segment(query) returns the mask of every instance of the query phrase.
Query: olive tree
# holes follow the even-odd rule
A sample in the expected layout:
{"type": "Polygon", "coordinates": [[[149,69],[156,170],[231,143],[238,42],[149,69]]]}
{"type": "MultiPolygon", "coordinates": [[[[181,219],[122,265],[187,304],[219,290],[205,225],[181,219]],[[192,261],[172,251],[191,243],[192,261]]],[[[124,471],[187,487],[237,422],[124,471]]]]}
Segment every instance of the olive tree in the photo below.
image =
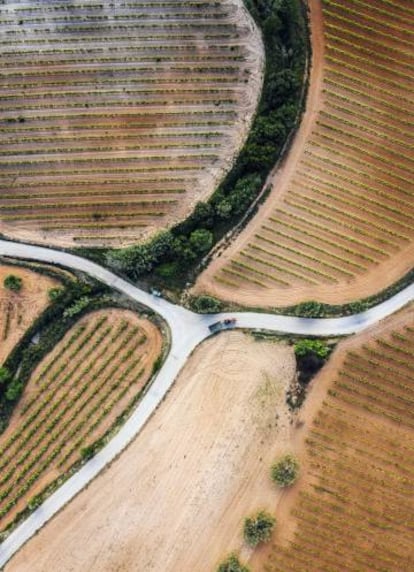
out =
{"type": "Polygon", "coordinates": [[[290,454],[286,454],[274,463],[271,468],[271,478],[277,485],[281,487],[285,487],[293,484],[297,480],[299,472],[299,462],[294,456],[290,454]]]}
{"type": "Polygon", "coordinates": [[[246,518],[244,524],[243,533],[246,543],[253,547],[257,546],[260,543],[264,543],[269,541],[276,522],[276,519],[271,515],[265,511],[259,511],[256,515],[246,518]]]}

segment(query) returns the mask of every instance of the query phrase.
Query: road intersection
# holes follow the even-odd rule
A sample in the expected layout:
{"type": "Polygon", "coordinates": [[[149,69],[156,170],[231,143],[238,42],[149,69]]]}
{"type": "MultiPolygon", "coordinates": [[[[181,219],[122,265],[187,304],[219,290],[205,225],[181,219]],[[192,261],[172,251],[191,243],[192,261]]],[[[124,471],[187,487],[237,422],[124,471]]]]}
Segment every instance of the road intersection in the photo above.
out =
{"type": "Polygon", "coordinates": [[[209,327],[214,322],[231,317],[236,319],[236,327],[241,328],[272,331],[280,333],[319,336],[349,335],[363,330],[397,311],[414,299],[414,283],[384,302],[362,313],[339,318],[303,318],[263,313],[246,312],[199,315],[165,300],[147,293],[103,267],[82,257],[58,250],[4,240],[0,240],[0,255],[61,265],[70,269],[84,272],[126,295],[157,313],[165,320],[171,332],[171,346],[168,356],[149,389],[132,414],[113,439],[94,457],[60,487],[20,525],[16,528],[0,546],[0,567],[4,566],[17,550],[24,544],[49,520],[83,489],[102,470],[113,461],[140,431],[165,397],[192,351],[205,339],[211,335],[209,327]]]}

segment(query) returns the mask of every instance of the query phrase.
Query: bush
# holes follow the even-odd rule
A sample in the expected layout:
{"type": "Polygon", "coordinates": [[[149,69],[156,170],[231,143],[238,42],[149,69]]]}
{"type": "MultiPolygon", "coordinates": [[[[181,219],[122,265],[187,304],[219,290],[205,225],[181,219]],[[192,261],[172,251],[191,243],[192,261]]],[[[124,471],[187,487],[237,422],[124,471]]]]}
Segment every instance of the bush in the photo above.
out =
{"type": "Polygon", "coordinates": [[[248,567],[241,564],[238,558],[235,554],[231,554],[221,563],[217,569],[217,572],[250,572],[248,567]]]}
{"type": "Polygon", "coordinates": [[[221,302],[215,298],[207,295],[203,295],[192,299],[191,305],[195,312],[203,313],[216,313],[220,311],[222,307],[221,302]]]}
{"type": "Polygon", "coordinates": [[[278,486],[282,487],[286,487],[291,485],[297,480],[299,472],[299,462],[293,455],[287,454],[274,463],[271,468],[271,478],[278,486]]]}
{"type": "Polygon", "coordinates": [[[15,379],[11,381],[10,381],[7,388],[5,395],[7,400],[10,401],[16,401],[20,396],[23,390],[23,384],[19,379],[15,379]]]}
{"type": "Polygon", "coordinates": [[[4,280],[4,287],[15,292],[19,292],[22,289],[23,285],[23,279],[15,275],[9,274],[4,280]]]}
{"type": "Polygon", "coordinates": [[[309,354],[314,354],[320,358],[325,359],[329,354],[329,349],[327,345],[323,342],[319,340],[304,339],[297,342],[294,347],[295,355],[300,358],[309,354]]]}
{"type": "Polygon", "coordinates": [[[254,516],[246,518],[245,521],[243,531],[244,538],[247,544],[253,547],[257,546],[260,543],[264,543],[269,541],[277,519],[265,511],[261,511],[254,516]]]}
{"type": "Polygon", "coordinates": [[[298,378],[299,383],[306,385],[323,366],[331,350],[324,342],[317,340],[304,339],[297,342],[294,347],[297,368],[299,373],[298,378]]]}
{"type": "Polygon", "coordinates": [[[48,290],[48,296],[49,300],[53,302],[54,301],[58,299],[63,293],[63,288],[56,287],[48,290]]]}

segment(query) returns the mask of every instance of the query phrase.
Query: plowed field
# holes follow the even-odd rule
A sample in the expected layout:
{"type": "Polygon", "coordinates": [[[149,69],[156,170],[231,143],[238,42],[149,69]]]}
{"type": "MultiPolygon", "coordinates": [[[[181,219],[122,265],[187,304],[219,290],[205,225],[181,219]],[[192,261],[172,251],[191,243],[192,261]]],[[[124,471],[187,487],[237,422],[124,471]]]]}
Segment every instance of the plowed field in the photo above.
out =
{"type": "MultiPolygon", "coordinates": [[[[414,471],[414,422],[413,418],[414,390],[412,383],[414,372],[414,308],[411,307],[364,334],[347,340],[322,375],[315,380],[314,394],[310,396],[308,413],[304,411],[304,419],[315,406],[317,412],[306,434],[305,452],[307,460],[305,476],[299,487],[299,495],[293,503],[289,500],[292,510],[291,515],[280,522],[279,533],[272,550],[257,553],[252,562],[254,571],[264,569],[268,572],[327,572],[332,570],[397,572],[414,569],[414,498],[413,493],[414,471]]],[[[276,514],[286,513],[283,499],[276,514]]]]}
{"type": "Polygon", "coordinates": [[[58,244],[115,245],[129,244],[187,215],[197,201],[210,194],[247,134],[261,85],[262,47],[258,32],[240,0],[206,1],[159,0],[107,3],[88,0],[76,4],[54,0],[43,2],[14,2],[7,0],[0,5],[0,23],[2,34],[0,41],[0,229],[11,236],[58,244]]]}
{"type": "Polygon", "coordinates": [[[208,290],[226,299],[257,305],[281,305],[311,299],[329,302],[343,302],[374,293],[402,276],[414,263],[414,199],[413,186],[414,164],[414,9],[410,0],[350,0],[346,2],[311,0],[314,59],[308,108],[293,148],[275,179],[273,190],[266,204],[231,247],[202,274],[197,285],[197,290],[208,290]]]}

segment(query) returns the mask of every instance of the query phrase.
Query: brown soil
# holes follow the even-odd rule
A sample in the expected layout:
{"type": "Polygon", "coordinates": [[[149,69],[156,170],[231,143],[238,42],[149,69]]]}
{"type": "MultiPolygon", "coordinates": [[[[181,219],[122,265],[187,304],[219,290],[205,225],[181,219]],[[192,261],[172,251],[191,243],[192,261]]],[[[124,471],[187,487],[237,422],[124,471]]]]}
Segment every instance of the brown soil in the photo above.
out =
{"type": "MultiPolygon", "coordinates": [[[[294,540],[299,544],[301,537],[296,535],[301,522],[292,514],[292,510],[297,509],[301,492],[312,494],[312,486],[315,482],[315,478],[309,475],[310,471],[310,460],[314,458],[315,452],[310,458],[311,449],[306,441],[319,413],[324,410],[328,396],[328,390],[333,388],[334,381],[342,367],[348,351],[358,352],[366,344],[380,338],[385,338],[392,332],[403,332],[406,326],[412,326],[414,318],[414,305],[410,305],[387,319],[357,335],[347,338],[340,343],[319,375],[311,382],[310,391],[296,421],[294,436],[294,448],[301,460],[301,478],[297,485],[283,495],[276,508],[276,514],[278,525],[273,544],[264,547],[255,551],[248,562],[253,572],[258,572],[265,569],[269,572],[273,569],[269,561],[274,553],[280,552],[280,548],[286,549],[289,559],[289,551],[294,552],[290,542],[294,540]]],[[[378,423],[382,423],[382,431],[384,435],[391,434],[401,426],[363,410],[362,414],[367,430],[371,428],[378,423]]],[[[338,427],[342,421],[351,422],[357,415],[361,415],[361,409],[353,405],[348,405],[341,402],[341,413],[337,419],[338,427]]],[[[321,562],[309,561],[306,569],[310,572],[326,570],[321,562]]],[[[358,435],[354,435],[355,443],[349,443],[349,447],[358,446],[358,435]]],[[[359,548],[362,542],[356,541],[359,548]]],[[[344,536],[347,528],[344,524],[344,536]]],[[[396,521],[395,526],[402,524],[396,521]]],[[[348,546],[348,554],[352,545],[348,546]]],[[[295,555],[298,550],[296,544],[295,555]]],[[[387,464],[384,470],[388,470],[387,464]]],[[[339,569],[334,567],[330,569],[339,569]]]]}
{"type": "Polygon", "coordinates": [[[44,310],[49,303],[48,294],[49,289],[60,286],[58,281],[22,267],[0,264],[0,271],[0,365],[4,362],[7,356],[39,314],[44,310]],[[5,278],[11,274],[22,278],[23,282],[22,290],[18,293],[13,292],[5,288],[3,284],[5,278]]]}
{"type": "MultiPolygon", "coordinates": [[[[209,293],[225,300],[249,306],[278,307],[312,299],[328,303],[343,303],[368,296],[392,284],[413,267],[412,208],[407,207],[411,160],[405,142],[409,136],[407,121],[399,111],[394,113],[387,106],[387,94],[366,93],[367,113],[362,113],[358,105],[365,100],[363,94],[353,102],[346,91],[346,102],[334,98],[342,93],[340,85],[330,86],[324,82],[331,76],[333,64],[326,62],[323,13],[320,0],[310,0],[311,26],[313,55],[307,107],[293,145],[281,167],[274,176],[271,194],[244,231],[216,257],[199,277],[193,289],[194,294],[209,293]],[[286,250],[273,245],[270,257],[257,254],[265,259],[263,264],[250,258],[247,263],[257,271],[236,267],[240,262],[245,265],[250,244],[263,246],[255,235],[265,233],[263,227],[267,223],[280,231],[272,238],[280,243],[292,239],[286,250]],[[346,266],[355,254],[348,254],[346,248],[371,256],[360,261],[361,269],[346,266]],[[355,135],[367,141],[367,150],[373,154],[367,159],[362,158],[355,135]],[[337,119],[327,119],[326,112],[332,111],[332,104],[338,105],[337,119]],[[347,124],[354,115],[362,119],[358,129],[347,124]],[[340,140],[343,146],[326,142],[322,135],[340,140]],[[344,188],[344,192],[323,186],[324,181],[344,188]],[[323,261],[344,269],[346,273],[321,265],[323,261]],[[402,121],[404,126],[396,128],[397,138],[404,143],[395,143],[395,124],[402,121]],[[319,124],[320,120],[337,130],[332,132],[319,124]],[[293,216],[288,225],[283,220],[286,212],[293,216]],[[350,115],[339,110],[342,105],[350,108],[350,115]],[[324,162],[324,158],[338,163],[338,168],[324,162]],[[372,189],[382,192],[381,201],[372,189]],[[379,129],[374,121],[381,121],[384,125],[379,129]],[[320,168],[324,169],[323,178],[319,178],[320,168]],[[333,249],[337,257],[329,259],[333,249]],[[372,199],[370,203],[365,202],[365,195],[372,199]],[[318,193],[332,193],[332,198],[318,193]],[[393,141],[393,145],[383,144],[388,140],[393,141]],[[347,195],[347,187],[355,192],[347,195]],[[393,169],[386,169],[386,164],[393,165],[393,169]],[[310,239],[308,231],[316,235],[310,239]],[[292,230],[292,219],[297,229],[292,230]],[[298,224],[298,214],[303,221],[298,224]],[[336,173],[333,178],[328,171],[336,173]],[[407,171],[401,170],[400,163],[407,171]],[[330,243],[325,242],[325,234],[330,243]]],[[[390,89],[391,102],[396,106],[397,94],[390,89]]]]}
{"type": "Polygon", "coordinates": [[[232,332],[219,335],[205,342],[190,358],[167,399],[132,444],[106,472],[100,476],[18,553],[6,567],[7,572],[66,571],[129,571],[180,572],[192,570],[210,572],[228,551],[242,549],[242,557],[246,559],[251,551],[242,545],[241,526],[246,515],[261,508],[273,510],[281,495],[271,484],[268,471],[274,456],[291,449],[293,431],[285,400],[285,392],[294,375],[295,369],[292,349],[282,344],[254,340],[245,334],[232,332]]]}
{"type": "MultiPolygon", "coordinates": [[[[31,25],[24,22],[12,32],[15,40],[24,27],[26,47],[39,52],[39,65],[35,65],[16,47],[13,60],[8,53],[5,86],[8,97],[5,111],[7,124],[0,139],[4,139],[5,155],[0,158],[3,168],[1,183],[5,198],[0,206],[3,217],[0,227],[4,234],[21,240],[65,246],[79,244],[124,246],[148,237],[161,228],[169,227],[189,214],[199,200],[206,200],[231,165],[234,157],[246,139],[262,85],[264,56],[260,35],[241,0],[227,0],[199,15],[206,28],[201,29],[193,17],[174,19],[171,6],[158,7],[151,16],[154,28],[141,28],[142,21],[129,12],[123,22],[133,26],[129,42],[121,41],[116,19],[105,32],[108,45],[102,50],[99,36],[92,35],[84,42],[99,52],[82,66],[82,59],[90,57],[79,53],[77,18],[85,23],[84,6],[70,13],[64,44],[54,43],[61,26],[53,21],[43,34],[38,33],[35,38],[52,42],[47,48],[57,46],[52,61],[43,61],[42,44],[32,43],[31,25]],[[151,180],[163,180],[164,188],[174,178],[180,178],[181,196],[164,194],[179,201],[160,207],[145,180],[135,179],[141,173],[151,180]],[[77,218],[72,206],[79,203],[74,183],[81,182],[86,190],[90,179],[97,189],[113,192],[104,196],[82,194],[82,219],[77,218]],[[155,201],[150,216],[132,206],[134,196],[155,201]],[[49,194],[49,199],[30,198],[36,194],[48,195],[52,187],[42,185],[46,178],[57,186],[59,194],[49,194]],[[129,183],[110,184],[120,173],[122,180],[133,179],[135,195],[127,192],[129,183]],[[116,48],[115,62],[109,64],[101,54],[116,48]],[[164,37],[154,39],[153,53],[149,49],[149,30],[164,37]],[[227,36],[216,41],[209,34],[220,32],[224,23],[227,36]],[[161,20],[174,22],[170,35],[160,24],[161,20]],[[184,139],[176,138],[184,125],[188,136],[184,139]],[[130,213],[128,220],[119,201],[126,203],[130,213]],[[46,211],[36,207],[42,202],[50,203],[46,211]],[[32,192],[28,198],[25,184],[28,180],[32,192]],[[200,129],[208,133],[201,140],[198,135],[200,129]],[[232,70],[224,70],[226,57],[232,70]],[[105,201],[110,203],[110,212],[102,206],[105,201]],[[69,47],[69,55],[62,50],[69,47]]],[[[96,11],[94,27],[107,26],[96,11]]],[[[47,24],[50,13],[47,7],[37,16],[43,16],[47,24]]],[[[199,10],[184,7],[182,14],[199,10]]],[[[18,16],[10,9],[11,21],[18,16]]]]}

